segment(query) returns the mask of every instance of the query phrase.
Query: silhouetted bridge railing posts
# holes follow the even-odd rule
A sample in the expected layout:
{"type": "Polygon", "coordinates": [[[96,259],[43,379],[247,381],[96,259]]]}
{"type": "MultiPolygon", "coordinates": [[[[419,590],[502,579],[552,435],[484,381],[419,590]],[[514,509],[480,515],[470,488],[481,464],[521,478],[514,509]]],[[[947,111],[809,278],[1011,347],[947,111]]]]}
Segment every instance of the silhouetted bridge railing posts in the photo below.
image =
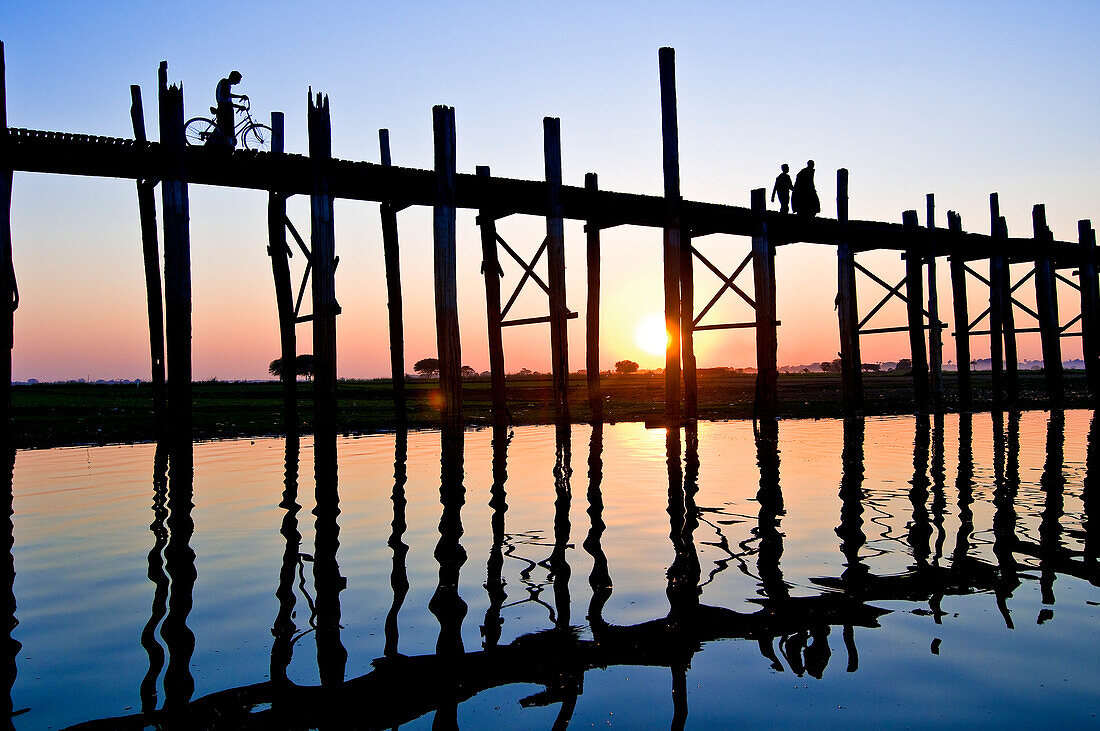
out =
{"type": "Polygon", "coordinates": [[[4,361],[3,422],[10,420],[11,347],[18,296],[11,247],[11,189],[13,170],[136,180],[148,298],[151,365],[158,434],[189,442],[191,397],[191,290],[188,188],[190,183],[262,190],[268,192],[268,242],[279,322],[287,433],[299,430],[295,387],[296,325],[311,321],[315,364],[316,431],[330,441],[336,434],[336,302],[333,203],[336,198],[380,202],[395,409],[399,419],[405,416],[402,298],[397,214],[409,205],[433,207],[434,296],[444,425],[462,424],[460,334],[457,308],[456,209],[478,211],[486,294],[493,422],[507,422],[503,327],[549,323],[555,414],[559,421],[569,421],[567,322],[577,315],[566,306],[564,219],[585,223],[587,266],[586,376],[591,417],[600,420],[600,231],[620,224],[662,229],[664,318],[671,337],[666,351],[666,417],[670,425],[698,417],[695,333],[736,328],[755,329],[758,371],[754,415],[768,420],[777,414],[777,327],[775,259],[778,246],[800,242],[837,246],[837,307],[845,411],[854,414],[863,411],[860,335],[908,332],[917,410],[944,410],[946,402],[936,269],[939,256],[949,260],[958,369],[957,406],[966,411],[973,402],[970,368],[971,336],[990,335],[994,403],[1010,404],[1018,398],[1016,333],[1039,332],[1051,405],[1063,402],[1060,338],[1080,334],[1091,394],[1100,392],[1095,234],[1088,219],[1080,221],[1078,243],[1054,241],[1042,204],[1033,209],[1033,236],[1010,239],[996,194],[991,194],[991,235],[964,233],[959,215],[949,210],[946,229],[934,226],[934,198],[928,194],[926,227],[919,226],[916,211],[905,211],[901,225],[848,218],[848,170],[838,170],[836,220],[766,211],[765,188],[752,190],[750,208],[683,200],[680,192],[674,50],[660,49],[664,193],[658,197],[600,190],[595,173],[586,174],[583,188],[562,184],[559,120],[544,118],[544,181],[493,178],[485,165],[473,175],[456,172],[454,109],[440,106],[433,108],[434,170],[403,169],[392,164],[387,130],[380,130],[381,165],[332,158],[328,97],[310,92],[308,110],[309,150],[306,156],[285,153],[282,113],[273,112],[271,152],[186,146],[182,86],[168,86],[166,62],[160,65],[158,97],[160,142],[147,141],[139,87],[131,87],[134,140],[9,128],[4,93],[3,46],[0,42],[0,278],[6,310],[0,322],[10,352],[4,361]],[[495,222],[513,214],[544,216],[547,234],[529,260],[499,234],[495,222]],[[698,241],[716,233],[750,238],[748,254],[729,277],[702,253],[698,241]],[[905,277],[894,286],[856,260],[861,252],[892,249],[903,253],[905,277]],[[727,290],[736,293],[754,310],[746,322],[703,323],[704,318],[727,290]],[[546,316],[508,317],[524,286],[539,286],[548,298],[546,316]],[[286,214],[286,199],[294,194],[311,196],[311,226],[308,246],[286,214]],[[701,310],[695,312],[695,260],[721,279],[721,288],[701,310]],[[1081,313],[1062,325],[1056,300],[1059,281],[1081,292],[1081,313]],[[895,298],[906,303],[906,324],[869,328],[869,321],[895,298]],[[885,295],[861,317],[857,299],[858,274],[885,290],[885,295]],[[965,290],[972,279],[989,288],[989,306],[971,321],[965,290]],[[515,261],[522,273],[509,299],[501,306],[502,259],[515,261]],[[287,232],[305,255],[305,270],[295,298],[287,232]],[[161,288],[154,187],[161,185],[164,280],[161,288]],[[1033,277],[1037,305],[1032,311],[1013,294],[1033,277]],[[1029,264],[1029,272],[1013,284],[1011,264],[1029,264]],[[307,284],[311,285],[312,314],[300,314],[307,284]],[[1019,329],[1014,314],[1027,313],[1038,324],[1019,329]],[[751,264],[752,290],[735,281],[751,264]],[[535,270],[544,254],[548,265],[545,279],[535,270]],[[988,277],[971,266],[988,260],[988,277]],[[1076,283],[1060,272],[1076,268],[1076,283]]]}

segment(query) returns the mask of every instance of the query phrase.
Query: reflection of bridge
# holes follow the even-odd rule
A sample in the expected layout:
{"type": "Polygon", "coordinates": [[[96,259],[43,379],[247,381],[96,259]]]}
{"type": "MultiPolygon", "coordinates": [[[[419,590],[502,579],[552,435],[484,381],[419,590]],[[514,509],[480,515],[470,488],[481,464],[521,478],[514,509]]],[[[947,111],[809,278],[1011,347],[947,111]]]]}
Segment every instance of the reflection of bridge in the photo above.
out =
{"type": "MultiPolygon", "coordinates": [[[[338,535],[334,463],[318,474],[317,545],[313,554],[315,599],[307,593],[311,628],[316,629],[320,686],[300,686],[288,680],[287,671],[298,630],[294,624],[295,582],[305,582],[297,520],[297,444],[288,440],[282,532],[287,542],[276,595],[280,606],[273,630],[270,681],[224,690],[192,701],[193,684],[187,666],[195,640],[187,628],[194,555],[186,545],[190,535],[188,475],[169,487],[168,501],[183,508],[181,528],[163,541],[163,483],[155,479],[154,538],[168,558],[164,568],[173,578],[182,577],[184,597],[166,597],[156,579],[160,551],[150,553],[150,575],[157,587],[152,626],[168,609],[163,632],[169,658],[163,709],[155,710],[142,683],[143,712],[85,723],[81,727],[137,728],[171,722],[190,726],[251,727],[271,722],[314,727],[339,718],[354,718],[364,728],[387,728],[436,712],[438,721],[453,720],[460,703],[488,689],[515,683],[540,685],[545,688],[522,701],[523,706],[559,704],[558,728],[568,724],[588,670],[639,665],[670,668],[675,727],[687,719],[686,671],[705,643],[729,638],[755,641],[770,668],[821,677],[831,659],[830,636],[838,629],[845,647],[848,673],[859,669],[854,627],[874,628],[885,611],[872,603],[882,601],[926,602],[936,623],[945,615],[938,605],[945,595],[993,594],[1008,627],[1014,626],[1007,602],[1025,577],[1016,555],[1037,571],[1044,604],[1054,605],[1053,583],[1059,573],[1100,585],[1095,522],[1089,520],[1100,442],[1100,418],[1093,419],[1088,446],[1083,551],[1070,550],[1061,541],[1064,420],[1056,411],[1048,424],[1046,461],[1041,482],[1045,495],[1037,543],[1021,537],[1014,503],[1019,485],[1019,414],[994,420],[993,562],[974,556],[972,427],[968,416],[961,419],[957,478],[959,525],[953,552],[945,557],[943,527],[946,504],[942,422],[917,419],[911,501],[913,513],[905,538],[913,563],[900,574],[874,575],[865,562],[864,505],[874,501],[864,489],[863,420],[845,422],[840,523],[836,530],[846,567],[840,576],[812,579],[824,591],[814,596],[793,596],[782,574],[783,535],[778,528],[784,513],[776,435],[757,434],[760,507],[752,537],[716,565],[711,577],[734,562],[758,578],[760,609],[746,613],[702,603],[701,569],[694,534],[704,514],[694,502],[699,464],[696,434],[689,428],[682,461],[679,433],[673,431],[667,440],[670,536],[675,555],[667,573],[668,615],[631,626],[616,626],[602,615],[613,589],[610,568],[602,549],[602,426],[592,428],[588,467],[589,529],[582,546],[593,559],[586,624],[591,637],[569,622],[569,572],[571,447],[569,429],[558,430],[554,543],[549,560],[528,564],[546,567],[554,601],[548,608],[553,627],[500,644],[501,612],[507,601],[500,565],[517,548],[505,530],[508,434],[499,429],[493,435],[492,540],[485,587],[490,601],[482,628],[483,648],[466,652],[461,637],[467,606],[458,594],[459,574],[466,558],[462,545],[462,434],[445,434],[440,495],[443,508],[436,554],[440,580],[429,607],[441,625],[435,654],[408,657],[398,652],[398,616],[409,587],[405,565],[405,436],[399,433],[396,445],[391,583],[395,598],[385,621],[385,654],[364,676],[344,680],[347,655],[340,641],[338,535]]],[[[149,632],[143,634],[154,684],[165,654],[149,632]]]]}

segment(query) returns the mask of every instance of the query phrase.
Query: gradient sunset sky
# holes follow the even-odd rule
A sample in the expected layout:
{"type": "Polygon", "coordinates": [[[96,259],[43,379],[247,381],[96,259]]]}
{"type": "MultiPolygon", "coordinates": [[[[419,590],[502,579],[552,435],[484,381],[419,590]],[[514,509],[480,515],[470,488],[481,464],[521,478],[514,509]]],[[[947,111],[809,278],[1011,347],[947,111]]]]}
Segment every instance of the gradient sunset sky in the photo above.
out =
{"type": "MultiPolygon", "coordinates": [[[[750,189],[770,186],[785,161],[795,172],[813,157],[824,216],[835,217],[835,170],[849,168],[851,217],[899,222],[904,209],[924,210],[925,193],[936,193],[938,224],[956,209],[969,231],[989,232],[988,193],[998,191],[1011,235],[1031,236],[1031,205],[1044,202],[1056,238],[1075,241],[1077,219],[1099,217],[1100,5],[1083,2],[810,3],[650,2],[124,3],[11,2],[0,5],[0,36],[6,47],[8,120],[11,126],[130,137],[129,84],[142,85],[150,134],[154,138],[157,63],[168,60],[170,81],[184,84],[187,117],[207,111],[218,79],[238,68],[257,117],[285,111],[288,151],[305,152],[307,88],[330,94],[335,157],[378,161],[377,129],[389,128],[395,165],[432,167],[431,106],[444,103],[456,107],[458,169],[466,173],[483,163],[503,177],[542,179],[542,117],[561,117],[564,181],[577,186],[591,170],[605,189],[654,194],[662,192],[658,47],[676,48],[682,193],[688,199],[748,205],[750,189]]],[[[14,379],[148,378],[147,322],[134,182],[16,173],[13,196],[13,247],[20,292],[13,361],[14,379]]],[[[266,193],[190,186],[195,378],[262,378],[280,348],[266,237],[266,193]]],[[[377,203],[336,202],[339,373],[349,378],[388,375],[385,284],[377,203]]],[[[663,357],[644,353],[634,335],[636,324],[662,308],[660,230],[617,228],[603,232],[602,365],[630,357],[645,368],[663,366],[663,357]]],[[[838,350],[834,248],[792,244],[777,253],[780,365],[832,360],[838,350]]],[[[400,214],[407,364],[435,354],[430,209],[408,209],[400,214]]],[[[488,368],[479,238],[472,211],[460,211],[457,224],[462,360],[480,371],[488,368]]],[[[568,305],[582,316],[569,324],[571,369],[584,366],[585,251],[581,224],[565,223],[568,305]]],[[[755,365],[752,331],[700,332],[695,345],[700,367],[755,365]]],[[[506,329],[506,370],[550,369],[547,325],[506,329]]],[[[543,219],[511,217],[498,224],[504,239],[529,256],[544,236],[543,219]]],[[[696,245],[730,272],[748,252],[748,239],[711,236],[696,245]]],[[[864,361],[892,360],[908,355],[905,334],[863,337],[864,361]]],[[[859,260],[892,284],[903,277],[899,256],[861,253],[859,260]]],[[[747,305],[729,293],[706,322],[752,320],[747,305]]],[[[533,287],[516,304],[515,317],[546,314],[546,299],[533,287]]],[[[708,301],[720,282],[696,266],[696,309],[708,301]]],[[[940,315],[952,322],[947,265],[940,260],[940,315]]],[[[309,227],[308,199],[292,198],[289,214],[304,235],[309,227]]],[[[875,305],[883,290],[860,278],[860,313],[875,305]]],[[[904,323],[903,305],[898,301],[875,317],[879,327],[904,323]]],[[[1080,310],[1075,290],[1059,289],[1063,323],[1080,310]]],[[[1020,358],[1040,358],[1038,335],[1022,335],[1020,358]]],[[[1080,357],[1080,338],[1065,338],[1064,357],[1080,357]]],[[[980,313],[984,294],[972,281],[971,312],[980,313]]],[[[986,338],[972,343],[973,358],[988,357],[986,338]]],[[[505,297],[520,274],[506,263],[505,297]]],[[[945,333],[945,360],[954,358],[953,339],[945,333]]],[[[300,326],[299,341],[308,350],[309,324],[300,326]]],[[[1022,302],[1034,301],[1030,283],[1020,290],[1022,302]]]]}

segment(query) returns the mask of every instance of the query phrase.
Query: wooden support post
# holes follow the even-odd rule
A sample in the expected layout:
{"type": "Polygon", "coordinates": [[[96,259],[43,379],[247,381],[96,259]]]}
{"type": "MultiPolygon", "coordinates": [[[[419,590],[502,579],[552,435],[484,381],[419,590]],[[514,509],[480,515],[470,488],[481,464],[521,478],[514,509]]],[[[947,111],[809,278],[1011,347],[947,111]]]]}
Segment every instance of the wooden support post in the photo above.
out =
{"type": "MultiPolygon", "coordinates": [[[[971,408],[972,402],[970,363],[971,359],[970,350],[969,318],[966,288],[965,261],[955,242],[955,254],[950,257],[950,269],[955,331],[958,395],[958,408],[960,412],[968,412],[971,408]]],[[[954,236],[962,234],[961,218],[958,213],[948,211],[948,227],[954,236]]]]}
{"type": "Polygon", "coordinates": [[[1086,375],[1091,396],[1095,400],[1100,397],[1100,333],[1097,329],[1100,324],[1100,305],[1098,291],[1096,241],[1095,232],[1088,219],[1079,221],[1079,239],[1081,251],[1081,260],[1079,270],[1079,283],[1081,294],[1082,356],[1085,363],[1086,375]]]}
{"type": "MultiPolygon", "coordinates": [[[[935,413],[942,413],[944,409],[944,393],[942,369],[942,330],[939,317],[937,275],[937,248],[934,241],[929,256],[927,276],[928,283],[929,353],[932,393],[932,405],[935,413]]],[[[927,212],[926,225],[934,234],[935,224],[934,212],[935,208],[934,194],[928,193],[926,197],[926,208],[927,212]]]]}
{"type": "MultiPolygon", "coordinates": [[[[6,351],[0,358],[0,381],[4,392],[0,400],[0,429],[6,435],[10,434],[12,355],[14,328],[14,312],[18,305],[18,295],[14,270],[11,228],[11,199],[13,179],[13,171],[10,161],[7,147],[6,78],[3,42],[0,40],[0,295],[3,311],[0,315],[0,347],[6,351]]],[[[11,447],[5,443],[4,448],[11,447]]]]}
{"type": "Polygon", "coordinates": [[[434,248],[435,302],[438,356],[440,368],[440,383],[443,401],[442,418],[444,428],[456,428],[461,426],[461,357],[457,297],[456,250],[456,204],[455,200],[456,146],[454,108],[442,105],[433,107],[434,160],[436,183],[433,232],[434,248]]]}
{"type": "MultiPolygon", "coordinates": [[[[482,256],[482,271],[485,283],[488,333],[488,343],[491,379],[492,419],[494,426],[505,426],[507,422],[504,351],[502,340],[500,278],[502,274],[498,259],[497,234],[493,212],[490,208],[484,207],[479,210],[478,219],[481,234],[482,256]]],[[[476,171],[477,175],[486,179],[490,177],[490,168],[486,166],[477,166],[476,171]]]]}
{"type": "Polygon", "coordinates": [[[777,348],[776,317],[776,284],[774,266],[775,249],[769,238],[766,220],[766,189],[760,188],[751,191],[751,208],[757,223],[757,228],[752,240],[756,311],[757,372],[754,417],[760,419],[764,427],[771,427],[766,423],[777,416],[777,348]]]}
{"type": "MultiPolygon", "coordinates": [[[[160,271],[160,256],[154,193],[156,180],[136,180],[145,278],[146,282],[151,364],[151,380],[153,396],[154,431],[158,443],[166,437],[165,357],[163,299],[160,271]]],[[[147,142],[146,131],[140,85],[131,85],[131,119],[136,142],[143,145],[147,142]]]]}
{"type": "Polygon", "coordinates": [[[680,309],[681,313],[680,332],[684,398],[684,417],[689,423],[698,419],[698,397],[697,370],[693,339],[694,325],[694,295],[692,243],[688,226],[682,226],[680,230],[680,309]]]}
{"type": "MultiPolygon", "coordinates": [[[[407,417],[404,375],[403,306],[401,284],[399,246],[397,219],[397,205],[392,201],[383,201],[380,207],[380,213],[388,300],[390,361],[395,415],[399,423],[404,423],[407,417]]],[[[379,129],[379,137],[382,166],[388,168],[392,166],[388,129],[379,129]]]]}
{"type": "Polygon", "coordinates": [[[666,414],[668,428],[678,428],[680,417],[680,398],[679,389],[681,376],[680,343],[681,299],[679,270],[681,262],[678,138],[675,79],[675,53],[673,48],[664,47],[659,50],[659,60],[662,118],[664,190],[667,209],[667,217],[663,235],[664,299],[665,321],[668,340],[666,347],[665,386],[666,414]]]}
{"type": "MultiPolygon", "coordinates": [[[[315,412],[315,449],[335,450],[336,432],[337,341],[336,318],[340,311],[335,294],[335,271],[337,264],[335,252],[333,198],[329,190],[329,165],[331,158],[331,133],[329,98],[320,93],[314,97],[311,89],[308,108],[308,142],[310,163],[313,171],[313,188],[311,196],[311,262],[313,321],[313,352],[315,363],[314,390],[315,412]]],[[[318,457],[328,458],[327,454],[318,451],[318,457]]]]}
{"type": "Polygon", "coordinates": [[[192,376],[191,345],[191,280],[188,189],[184,167],[184,115],[182,86],[167,86],[167,62],[162,62],[159,69],[160,142],[164,153],[163,178],[161,182],[163,220],[167,387],[169,425],[168,434],[174,451],[191,444],[191,380],[192,376]]]}
{"type": "MultiPolygon", "coordinates": [[[[904,256],[906,272],[906,293],[909,337],[911,350],[912,372],[917,413],[926,413],[929,406],[928,366],[925,346],[924,327],[922,268],[922,258],[920,252],[910,248],[904,256]]],[[[919,225],[916,211],[911,210],[903,212],[903,224],[914,228],[919,225]]]]}
{"type": "MultiPolygon", "coordinates": [[[[288,437],[296,436],[299,431],[296,361],[297,355],[295,309],[294,295],[289,264],[291,254],[286,235],[286,195],[272,190],[269,194],[268,209],[268,225],[269,243],[267,249],[271,262],[280,334],[280,356],[283,366],[280,378],[282,386],[284,427],[288,437]]],[[[284,115],[280,112],[272,112],[271,119],[272,132],[271,152],[274,157],[284,153],[284,115]]]]}
{"type": "Polygon", "coordinates": [[[999,211],[999,197],[997,193],[990,193],[991,236],[994,240],[994,249],[989,266],[989,303],[991,379],[992,383],[992,401],[995,408],[1000,408],[1005,399],[1004,387],[1003,356],[1004,300],[1003,291],[1007,278],[1007,265],[1004,255],[999,251],[1005,243],[1000,235],[1001,229],[1001,221],[999,211]]]}
{"type": "Polygon", "coordinates": [[[1033,208],[1033,222],[1035,245],[1037,254],[1035,279],[1036,293],[1036,307],[1039,318],[1039,324],[1045,372],[1049,399],[1054,406],[1061,405],[1063,394],[1062,365],[1055,271],[1050,252],[1051,233],[1046,223],[1045,206],[1037,203],[1033,208]]]}
{"type": "MultiPolygon", "coordinates": [[[[838,280],[837,307],[839,324],[843,398],[844,414],[851,416],[861,412],[863,405],[862,379],[854,256],[846,237],[842,236],[837,248],[838,264],[837,274],[838,280]]],[[[837,170],[837,219],[843,230],[848,222],[848,169],[837,170]]]]}
{"type": "Polygon", "coordinates": [[[561,163],[560,122],[558,118],[546,117],[544,121],[544,149],[545,171],[549,198],[546,218],[550,315],[552,375],[557,423],[568,423],[570,419],[568,396],[569,379],[567,333],[568,312],[566,296],[563,212],[561,201],[562,176],[561,163]]]}
{"type": "MultiPolygon", "coordinates": [[[[1013,303],[1011,295],[1011,271],[1007,258],[1002,256],[1002,263],[1000,270],[1001,283],[999,290],[1002,301],[1001,306],[1004,361],[1006,399],[1010,405],[1016,405],[1019,396],[1018,359],[1013,303]]],[[[1004,216],[998,216],[998,237],[1003,242],[1007,242],[1008,236],[1007,224],[1004,216]]]]}
{"type": "MultiPolygon", "coordinates": [[[[586,228],[587,268],[586,343],[586,363],[588,395],[592,422],[597,425],[603,420],[599,351],[600,297],[600,234],[599,223],[594,208],[590,208],[586,228]]],[[[585,189],[593,195],[598,189],[598,179],[596,173],[587,173],[585,177],[585,189]]]]}

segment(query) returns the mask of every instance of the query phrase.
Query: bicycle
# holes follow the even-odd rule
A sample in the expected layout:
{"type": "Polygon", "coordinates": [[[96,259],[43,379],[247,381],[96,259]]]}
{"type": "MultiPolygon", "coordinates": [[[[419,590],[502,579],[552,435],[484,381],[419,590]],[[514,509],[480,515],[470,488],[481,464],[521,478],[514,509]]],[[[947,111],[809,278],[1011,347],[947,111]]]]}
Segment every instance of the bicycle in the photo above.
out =
{"type": "MultiPolygon", "coordinates": [[[[250,102],[246,96],[240,100],[241,104],[235,112],[235,116],[240,118],[235,122],[234,135],[245,149],[268,151],[270,147],[273,132],[270,126],[255,121],[250,114],[250,102]],[[243,114],[236,114],[239,110],[243,114]]],[[[185,139],[189,145],[201,146],[222,136],[216,122],[217,107],[210,107],[211,112],[216,117],[194,117],[185,123],[185,139]]]]}

